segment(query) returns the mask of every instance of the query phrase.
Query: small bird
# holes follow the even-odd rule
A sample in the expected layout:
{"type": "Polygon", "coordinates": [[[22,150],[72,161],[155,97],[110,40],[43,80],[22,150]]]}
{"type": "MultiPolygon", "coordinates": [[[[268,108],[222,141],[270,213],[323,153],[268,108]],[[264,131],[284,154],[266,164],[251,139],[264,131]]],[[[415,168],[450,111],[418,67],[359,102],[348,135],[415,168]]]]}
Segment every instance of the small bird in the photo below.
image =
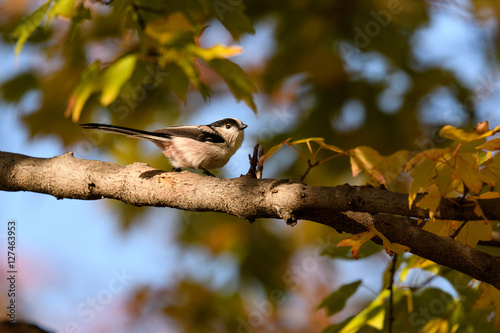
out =
{"type": "Polygon", "coordinates": [[[128,136],[151,141],[157,145],[168,159],[176,171],[180,171],[180,168],[202,169],[207,175],[215,176],[206,169],[214,169],[221,168],[228,162],[231,157],[240,147],[244,138],[244,129],[248,127],[236,118],[225,118],[206,125],[179,126],[160,129],[152,131],[146,131],[111,125],[95,123],[80,124],[80,126],[86,129],[94,129],[128,136]]]}

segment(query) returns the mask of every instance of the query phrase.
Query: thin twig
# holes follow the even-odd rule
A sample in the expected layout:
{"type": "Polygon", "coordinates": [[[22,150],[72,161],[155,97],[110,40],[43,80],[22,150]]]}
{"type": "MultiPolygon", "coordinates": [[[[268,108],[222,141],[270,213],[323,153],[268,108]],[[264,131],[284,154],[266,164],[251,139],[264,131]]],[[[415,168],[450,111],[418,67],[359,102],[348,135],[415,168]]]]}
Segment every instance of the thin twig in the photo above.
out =
{"type": "Polygon", "coordinates": [[[314,162],[316,163],[311,163],[310,159],[306,160],[308,161],[308,168],[305,172],[303,176],[301,176],[300,181],[304,181],[305,178],[308,174],[311,169],[316,166],[319,165],[319,161],[314,162]]]}
{"type": "Polygon", "coordinates": [[[144,20],[142,16],[139,12],[142,9],[138,6],[132,3],[132,8],[133,8],[137,15],[137,20],[139,25],[141,29],[141,30],[145,30],[146,25],[144,20]]]}
{"type": "Polygon", "coordinates": [[[390,272],[390,282],[388,287],[390,291],[389,307],[388,320],[388,332],[391,333],[393,332],[394,312],[394,277],[396,269],[397,258],[398,254],[394,254],[392,261],[392,264],[390,272]]]}
{"type": "Polygon", "coordinates": [[[454,239],[455,239],[463,228],[469,221],[467,221],[467,220],[463,222],[455,231],[450,237],[454,239]]]}

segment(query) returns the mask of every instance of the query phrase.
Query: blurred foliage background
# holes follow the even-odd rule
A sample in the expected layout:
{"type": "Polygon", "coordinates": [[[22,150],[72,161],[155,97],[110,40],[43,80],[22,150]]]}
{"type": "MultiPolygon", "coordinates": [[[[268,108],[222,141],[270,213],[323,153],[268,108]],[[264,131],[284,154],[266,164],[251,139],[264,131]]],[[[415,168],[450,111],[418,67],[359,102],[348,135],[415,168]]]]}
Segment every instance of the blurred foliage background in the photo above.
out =
{"type": "MultiPolygon", "coordinates": [[[[401,149],[419,151],[444,144],[436,132],[445,124],[468,128],[481,120],[489,120],[492,128],[500,123],[498,103],[498,22],[500,7],[496,1],[432,1],[398,0],[355,1],[163,0],[82,1],[64,0],[43,2],[22,0],[0,2],[0,25],[4,45],[22,59],[24,53],[31,56],[12,76],[0,77],[2,105],[13,105],[31,138],[56,137],[63,149],[74,150],[77,157],[90,157],[98,149],[107,151],[109,159],[123,164],[141,161],[168,171],[166,160],[154,147],[110,135],[94,136],[79,129],[78,122],[101,122],[144,129],[213,121],[230,115],[250,124],[242,155],[236,155],[219,176],[236,176],[246,172],[246,156],[257,141],[268,148],[290,137],[295,139],[318,137],[345,150],[365,144],[387,155],[401,149]]],[[[229,277],[222,285],[214,283],[215,276],[198,277],[197,271],[177,267],[178,274],[166,284],[134,286],[122,311],[130,319],[107,331],[134,332],[149,327],[152,331],[217,332],[314,332],[342,322],[371,302],[388,283],[387,274],[382,275],[390,261],[376,245],[363,247],[359,262],[351,263],[349,249],[334,247],[345,236],[325,227],[301,221],[296,228],[286,227],[282,221],[258,221],[252,224],[221,214],[178,212],[175,224],[175,245],[187,254],[200,255],[229,277]],[[316,307],[335,289],[357,277],[364,280],[362,286],[343,311],[331,317],[316,307]],[[380,274],[369,274],[375,266],[380,274]]],[[[453,312],[464,326],[491,329],[487,311],[472,317],[472,305],[479,293],[467,277],[430,264],[410,264],[410,255],[397,267],[417,270],[401,283],[404,287],[396,300],[396,323],[398,330],[417,331],[434,319],[453,312]],[[443,308],[426,315],[410,316],[409,298],[415,309],[421,304],[443,299],[443,308]],[[469,300],[458,309],[449,298],[469,300]],[[440,285],[433,285],[433,274],[444,275],[440,285]]],[[[348,159],[340,157],[313,169],[304,181],[310,185],[364,184],[364,179],[350,177],[348,159]]],[[[307,168],[307,161],[291,150],[282,149],[266,165],[264,177],[300,178],[307,168]]],[[[163,217],[161,212],[111,203],[124,231],[163,217]]],[[[408,179],[401,178],[401,191],[407,190],[408,179]]]]}

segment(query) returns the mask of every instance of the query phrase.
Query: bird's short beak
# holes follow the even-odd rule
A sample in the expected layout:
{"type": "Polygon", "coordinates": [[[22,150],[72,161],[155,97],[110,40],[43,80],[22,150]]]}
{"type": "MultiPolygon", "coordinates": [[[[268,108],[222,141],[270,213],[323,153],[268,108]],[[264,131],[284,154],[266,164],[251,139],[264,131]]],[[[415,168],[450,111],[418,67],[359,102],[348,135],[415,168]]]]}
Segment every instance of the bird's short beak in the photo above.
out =
{"type": "Polygon", "coordinates": [[[248,127],[248,125],[244,124],[242,124],[241,128],[242,130],[248,127]]]}

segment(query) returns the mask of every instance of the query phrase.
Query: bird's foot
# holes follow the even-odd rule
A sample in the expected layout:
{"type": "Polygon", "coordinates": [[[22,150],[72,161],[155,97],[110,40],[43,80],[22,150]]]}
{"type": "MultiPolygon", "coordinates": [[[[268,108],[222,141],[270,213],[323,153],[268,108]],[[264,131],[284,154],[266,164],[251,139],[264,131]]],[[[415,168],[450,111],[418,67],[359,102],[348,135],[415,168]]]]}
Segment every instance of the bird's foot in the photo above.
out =
{"type": "Polygon", "coordinates": [[[183,170],[180,168],[172,168],[172,172],[180,172],[183,170]]]}

